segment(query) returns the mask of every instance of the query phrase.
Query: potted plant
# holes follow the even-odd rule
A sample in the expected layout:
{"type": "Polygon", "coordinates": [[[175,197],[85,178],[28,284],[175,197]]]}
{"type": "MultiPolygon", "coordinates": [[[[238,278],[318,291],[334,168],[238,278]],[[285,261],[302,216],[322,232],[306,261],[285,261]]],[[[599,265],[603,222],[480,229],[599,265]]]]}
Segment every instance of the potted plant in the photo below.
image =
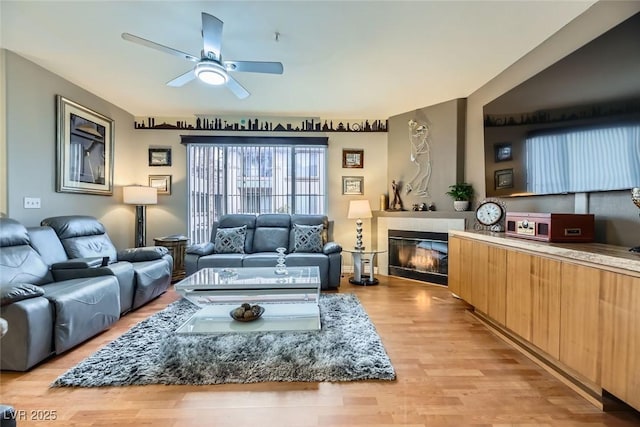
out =
{"type": "Polygon", "coordinates": [[[454,211],[466,211],[469,207],[470,201],[474,194],[474,190],[471,184],[465,183],[457,183],[449,186],[449,191],[445,193],[450,196],[454,199],[454,211]]]}

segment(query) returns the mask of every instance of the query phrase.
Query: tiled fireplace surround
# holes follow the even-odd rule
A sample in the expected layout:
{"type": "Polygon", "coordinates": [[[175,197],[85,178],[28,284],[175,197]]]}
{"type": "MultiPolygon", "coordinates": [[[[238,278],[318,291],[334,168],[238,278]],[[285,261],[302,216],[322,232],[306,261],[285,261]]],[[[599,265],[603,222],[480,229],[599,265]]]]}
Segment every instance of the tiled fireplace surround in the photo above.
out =
{"type": "Polygon", "coordinates": [[[377,255],[377,273],[385,275],[389,275],[388,266],[389,261],[388,252],[388,230],[398,230],[430,232],[448,233],[449,230],[463,230],[473,226],[473,212],[423,212],[403,211],[399,212],[393,211],[374,212],[371,229],[374,234],[372,241],[375,250],[386,251],[377,255]]]}

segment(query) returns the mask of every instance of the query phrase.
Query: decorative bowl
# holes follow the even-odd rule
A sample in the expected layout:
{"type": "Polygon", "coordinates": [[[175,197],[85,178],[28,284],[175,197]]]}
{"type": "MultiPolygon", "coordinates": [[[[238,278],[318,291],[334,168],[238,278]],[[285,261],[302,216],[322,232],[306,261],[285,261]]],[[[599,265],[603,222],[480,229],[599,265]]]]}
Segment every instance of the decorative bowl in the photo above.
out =
{"type": "Polygon", "coordinates": [[[260,318],[263,314],[265,310],[264,307],[257,305],[250,305],[246,303],[230,311],[230,316],[235,320],[241,322],[249,322],[254,321],[260,318]],[[253,314],[249,317],[245,317],[244,314],[249,311],[253,314]],[[240,315],[239,311],[242,311],[242,315],[240,315]]]}

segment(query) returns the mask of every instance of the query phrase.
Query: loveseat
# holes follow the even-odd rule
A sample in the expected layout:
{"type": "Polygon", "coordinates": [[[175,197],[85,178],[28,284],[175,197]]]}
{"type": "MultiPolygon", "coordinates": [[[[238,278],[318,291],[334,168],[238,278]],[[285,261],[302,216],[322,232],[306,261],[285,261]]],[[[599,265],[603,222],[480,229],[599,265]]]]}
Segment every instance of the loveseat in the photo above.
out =
{"type": "Polygon", "coordinates": [[[286,249],[285,262],[287,266],[319,266],[322,289],[338,289],[340,282],[342,249],[339,244],[329,241],[329,221],[325,215],[271,214],[252,215],[248,214],[228,214],[221,217],[213,226],[209,242],[192,245],[186,248],[185,263],[186,275],[192,274],[203,268],[266,267],[275,267],[277,260],[276,248],[282,247],[286,249]]]}
{"type": "Polygon", "coordinates": [[[165,247],[155,247],[116,251],[100,223],[94,217],[70,216],[42,221],[56,226],[61,238],[53,227],[45,226],[27,228],[11,218],[0,218],[0,288],[2,317],[9,323],[8,333],[2,338],[2,351],[0,357],[0,370],[25,371],[52,355],[62,353],[110,327],[122,314],[147,302],[165,291],[170,284],[172,259],[165,247]]]}

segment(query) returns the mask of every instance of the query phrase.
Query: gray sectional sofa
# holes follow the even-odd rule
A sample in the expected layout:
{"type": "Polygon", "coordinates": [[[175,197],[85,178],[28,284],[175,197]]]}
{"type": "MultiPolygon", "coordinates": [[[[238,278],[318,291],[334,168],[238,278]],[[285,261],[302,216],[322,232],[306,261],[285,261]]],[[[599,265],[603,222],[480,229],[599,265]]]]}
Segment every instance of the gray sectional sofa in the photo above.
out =
{"type": "Polygon", "coordinates": [[[9,324],[8,332],[2,339],[2,351],[0,357],[0,370],[25,371],[52,355],[62,353],[110,327],[123,314],[142,305],[164,292],[170,285],[173,260],[165,247],[140,248],[117,251],[111,242],[103,226],[95,218],[86,216],[65,216],[45,219],[42,226],[29,228],[10,218],[0,218],[0,290],[1,300],[0,314],[9,324]]]}
{"type": "Polygon", "coordinates": [[[287,266],[319,266],[322,289],[337,289],[340,283],[342,252],[341,246],[334,242],[329,241],[329,222],[327,217],[323,215],[262,214],[257,216],[244,214],[229,214],[221,217],[219,221],[214,223],[209,242],[189,246],[186,251],[185,262],[186,275],[191,274],[203,268],[246,267],[275,267],[277,260],[276,248],[282,247],[286,248],[285,262],[287,266]]]}

